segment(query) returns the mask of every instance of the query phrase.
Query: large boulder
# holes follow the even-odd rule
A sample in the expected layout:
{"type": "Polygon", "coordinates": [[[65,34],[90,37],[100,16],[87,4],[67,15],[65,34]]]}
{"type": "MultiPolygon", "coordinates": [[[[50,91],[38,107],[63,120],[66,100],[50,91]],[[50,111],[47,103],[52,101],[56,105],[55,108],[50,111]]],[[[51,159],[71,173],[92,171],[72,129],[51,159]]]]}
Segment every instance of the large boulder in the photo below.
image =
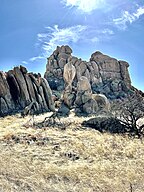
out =
{"type": "Polygon", "coordinates": [[[74,79],[76,74],[76,70],[74,66],[73,66],[71,62],[68,62],[64,67],[63,77],[67,87],[67,85],[72,85],[72,83],[74,79]]]}
{"type": "Polygon", "coordinates": [[[98,104],[98,108],[103,110],[104,109],[108,111],[110,110],[110,103],[106,96],[102,94],[92,94],[92,99],[94,99],[97,103],[98,104]]]}
{"type": "Polygon", "coordinates": [[[82,112],[86,113],[87,114],[93,114],[97,113],[97,112],[99,108],[98,109],[98,105],[96,101],[97,100],[91,99],[89,100],[83,105],[82,112]]]}
{"type": "Polygon", "coordinates": [[[79,107],[78,113],[93,114],[97,112],[98,111],[98,107],[99,107],[96,99],[94,98],[93,97],[91,86],[87,77],[83,76],[81,76],[78,81],[77,86],[77,93],[75,103],[77,110],[79,107]]]}
{"type": "Polygon", "coordinates": [[[95,129],[101,132],[119,133],[123,133],[127,131],[126,126],[123,125],[117,118],[106,116],[99,116],[94,118],[88,119],[90,120],[83,121],[82,125],[87,127],[95,129]]]}
{"type": "Polygon", "coordinates": [[[87,77],[83,76],[81,76],[78,81],[77,86],[77,92],[85,91],[92,92],[90,83],[87,77]]]}

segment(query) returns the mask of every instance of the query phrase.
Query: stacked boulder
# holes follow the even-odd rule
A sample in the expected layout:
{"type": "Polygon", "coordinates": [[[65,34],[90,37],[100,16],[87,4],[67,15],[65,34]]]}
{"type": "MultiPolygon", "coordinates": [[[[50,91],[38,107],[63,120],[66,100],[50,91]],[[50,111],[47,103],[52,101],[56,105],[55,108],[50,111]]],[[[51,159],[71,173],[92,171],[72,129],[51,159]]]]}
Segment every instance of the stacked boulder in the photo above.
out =
{"type": "Polygon", "coordinates": [[[77,110],[79,112],[83,112],[89,114],[93,114],[98,112],[99,111],[104,110],[108,112],[110,109],[110,104],[106,96],[102,94],[93,94],[92,91],[91,86],[87,77],[83,76],[82,75],[79,79],[77,86],[77,92],[75,104],[76,104],[77,110]]]}
{"type": "Polygon", "coordinates": [[[77,114],[79,113],[92,114],[96,113],[100,110],[104,110],[109,111],[109,102],[107,98],[104,95],[100,94],[93,94],[92,91],[90,83],[87,77],[85,76],[81,76],[78,78],[77,87],[73,86],[73,82],[75,78],[76,74],[76,69],[71,60],[69,60],[69,61],[64,67],[63,78],[65,83],[65,87],[62,96],[62,102],[61,107],[60,107],[58,112],[61,113],[63,114],[61,115],[68,115],[70,110],[70,109],[75,108],[77,114]]]}
{"type": "Polygon", "coordinates": [[[0,72],[0,115],[3,115],[18,111],[19,110],[23,109],[32,103],[36,104],[34,106],[36,112],[40,112],[47,111],[52,110],[50,111],[55,111],[54,103],[52,97],[52,93],[48,83],[45,79],[40,76],[40,74],[36,75],[37,74],[28,73],[26,68],[22,66],[18,67],[14,67],[14,69],[7,72],[8,73],[0,72]]]}
{"type": "Polygon", "coordinates": [[[125,97],[131,89],[131,82],[128,70],[129,65],[127,62],[123,61],[119,61],[106,55],[105,55],[98,51],[92,54],[90,59],[89,62],[83,61],[82,60],[77,58],[77,57],[72,56],[72,51],[70,47],[66,45],[66,46],[57,47],[57,48],[53,53],[48,59],[45,75],[44,77],[47,79],[52,89],[60,91],[64,90],[64,80],[63,75],[64,71],[64,67],[69,61],[74,66],[76,70],[76,74],[73,83],[73,87],[77,87],[78,80],[83,76],[87,78],[92,88],[92,92],[95,93],[100,93],[105,95],[110,99],[115,99],[125,97]]]}
{"type": "Polygon", "coordinates": [[[60,47],[57,47],[57,48],[49,58],[48,58],[46,67],[46,71],[44,77],[48,80],[50,87],[54,90],[63,90],[64,88],[63,72],[65,64],[69,62],[68,61],[69,57],[71,57],[72,50],[71,49],[69,46],[64,46],[60,47]]]}
{"type": "Polygon", "coordinates": [[[110,107],[108,99],[120,99],[126,97],[132,90],[131,82],[128,70],[129,64],[124,61],[118,61],[117,59],[109,57],[110,56],[105,55],[98,51],[92,54],[90,60],[87,62],[77,58],[77,57],[72,56],[72,51],[70,47],[66,45],[66,46],[57,47],[57,48],[53,53],[48,59],[48,62],[46,68],[45,77],[49,83],[52,90],[56,90],[62,93],[62,104],[59,110],[63,109],[67,112],[73,107],[75,107],[76,111],[80,112],[89,113],[87,114],[95,113],[101,109],[104,109],[108,111],[110,107]]]}

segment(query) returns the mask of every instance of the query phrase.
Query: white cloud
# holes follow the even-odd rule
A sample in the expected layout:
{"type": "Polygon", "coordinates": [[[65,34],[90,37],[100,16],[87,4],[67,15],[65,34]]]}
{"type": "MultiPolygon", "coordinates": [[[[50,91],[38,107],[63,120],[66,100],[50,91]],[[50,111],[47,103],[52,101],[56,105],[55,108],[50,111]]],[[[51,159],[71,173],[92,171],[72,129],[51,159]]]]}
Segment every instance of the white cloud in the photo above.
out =
{"type": "Polygon", "coordinates": [[[53,51],[58,46],[71,43],[71,42],[75,43],[79,41],[79,40],[83,38],[83,34],[85,30],[86,32],[87,26],[85,26],[79,25],[66,28],[62,28],[62,29],[57,26],[59,25],[55,25],[52,29],[52,27],[46,27],[47,31],[46,33],[42,33],[38,34],[38,39],[42,47],[43,54],[46,56],[53,51]]]}
{"type": "Polygon", "coordinates": [[[22,61],[21,63],[25,65],[29,64],[28,63],[27,61],[22,61]]]}
{"type": "Polygon", "coordinates": [[[29,61],[34,62],[34,61],[44,59],[46,57],[40,56],[35,56],[37,57],[33,57],[29,59],[29,61]]]}
{"type": "Polygon", "coordinates": [[[46,58],[43,56],[39,56],[41,55],[34,57],[33,57],[29,59],[26,61],[22,61],[21,64],[23,65],[27,65],[38,60],[42,60],[46,58]]]}
{"type": "Polygon", "coordinates": [[[120,29],[125,30],[127,28],[127,24],[130,23],[130,24],[137,20],[137,18],[138,20],[140,16],[144,14],[144,7],[141,7],[137,9],[136,12],[132,13],[127,12],[129,11],[124,11],[121,17],[116,19],[113,19],[113,23],[120,29]]]}
{"type": "Polygon", "coordinates": [[[139,7],[141,8],[138,8],[136,13],[134,13],[134,15],[137,19],[142,15],[144,14],[144,7],[139,7]]]}
{"type": "Polygon", "coordinates": [[[95,37],[94,37],[89,40],[93,43],[99,42],[99,38],[95,37]]]}
{"type": "Polygon", "coordinates": [[[61,2],[63,3],[67,6],[71,7],[75,7],[82,11],[82,12],[89,13],[90,13],[94,10],[98,8],[100,8],[104,6],[105,2],[105,0],[62,0],[61,2]]]}
{"type": "Polygon", "coordinates": [[[107,28],[101,31],[103,32],[101,33],[109,35],[113,35],[115,33],[113,31],[107,28]]]}
{"type": "MultiPolygon", "coordinates": [[[[94,28],[83,25],[79,25],[66,28],[59,28],[58,24],[53,27],[46,27],[46,32],[44,33],[40,33],[37,35],[39,44],[40,47],[42,52],[41,52],[42,57],[47,57],[50,54],[55,50],[57,46],[66,45],[66,44],[70,46],[72,45],[70,44],[85,43],[97,43],[101,41],[109,39],[114,33],[113,31],[107,28],[106,28],[99,30],[98,30],[94,28]]],[[[36,59],[40,59],[41,57],[41,56],[35,57],[30,60],[33,61],[36,59]]]]}

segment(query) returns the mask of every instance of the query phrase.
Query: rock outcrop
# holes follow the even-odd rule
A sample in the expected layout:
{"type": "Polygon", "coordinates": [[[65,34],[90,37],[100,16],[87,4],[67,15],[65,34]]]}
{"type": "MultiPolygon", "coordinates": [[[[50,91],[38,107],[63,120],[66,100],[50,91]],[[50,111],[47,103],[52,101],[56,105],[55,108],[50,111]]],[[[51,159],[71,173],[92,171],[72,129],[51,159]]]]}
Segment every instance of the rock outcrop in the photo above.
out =
{"type": "Polygon", "coordinates": [[[54,103],[52,97],[52,92],[47,81],[39,75],[28,73],[26,68],[22,66],[18,67],[14,67],[14,69],[7,72],[8,73],[0,72],[0,115],[3,115],[18,111],[23,109],[28,106],[31,106],[31,103],[34,103],[34,111],[37,112],[51,111],[55,111],[54,103]]]}
{"type": "Polygon", "coordinates": [[[92,92],[95,93],[100,93],[106,95],[108,98],[113,99],[121,98],[126,96],[129,91],[131,91],[131,82],[128,70],[129,65],[127,62],[123,61],[118,61],[117,59],[109,57],[110,56],[105,55],[98,51],[92,54],[90,59],[89,62],[83,61],[82,60],[77,58],[77,57],[72,56],[72,51],[70,47],[68,46],[60,46],[62,47],[58,47],[48,59],[45,75],[44,76],[48,81],[52,89],[60,91],[64,90],[64,82],[63,73],[65,74],[64,77],[66,76],[66,72],[64,70],[64,66],[68,64],[69,63],[75,67],[76,71],[75,77],[73,82],[73,86],[76,87],[79,80],[82,76],[86,77],[88,80],[92,88],[92,92]]]}
{"type": "Polygon", "coordinates": [[[88,113],[86,114],[97,113],[100,109],[104,110],[109,111],[110,107],[109,100],[107,99],[117,99],[125,97],[131,92],[134,91],[133,87],[131,86],[131,82],[128,70],[129,64],[124,61],[119,61],[116,59],[103,54],[98,51],[92,54],[90,60],[87,62],[72,56],[72,49],[68,46],[61,46],[56,49],[53,53],[47,60],[46,72],[43,79],[40,74],[28,73],[27,69],[22,66],[18,67],[14,67],[14,69],[7,72],[0,72],[0,116],[24,109],[26,108],[25,113],[27,113],[32,107],[35,112],[55,111],[54,100],[61,97],[61,104],[59,110],[60,113],[65,113],[66,115],[69,113],[70,109],[75,108],[77,112],[88,113]],[[53,95],[51,90],[57,91],[59,96],[53,95]]]}
{"type": "Polygon", "coordinates": [[[108,99],[104,95],[100,94],[93,94],[89,80],[86,76],[80,76],[77,83],[77,87],[73,90],[72,84],[76,74],[75,72],[76,72],[75,68],[72,64],[70,60],[64,67],[64,75],[63,73],[65,84],[65,88],[63,92],[62,101],[61,108],[60,106],[59,112],[62,112],[66,114],[64,115],[68,115],[71,108],[73,108],[75,105],[75,111],[77,114],[80,113],[92,114],[96,113],[101,110],[105,110],[104,109],[109,112],[110,106],[108,99]]]}
{"type": "Polygon", "coordinates": [[[124,61],[119,61],[116,59],[103,54],[101,52],[97,51],[91,55],[90,60],[87,62],[77,58],[77,57],[72,56],[72,49],[68,46],[62,46],[58,47],[48,59],[47,61],[46,71],[44,76],[49,83],[52,90],[61,91],[62,95],[62,105],[65,109],[68,108],[67,113],[74,106],[78,112],[82,112],[90,114],[95,113],[101,109],[105,109],[108,112],[110,108],[110,105],[108,99],[120,99],[126,97],[132,90],[131,82],[128,70],[129,64],[124,61]]]}

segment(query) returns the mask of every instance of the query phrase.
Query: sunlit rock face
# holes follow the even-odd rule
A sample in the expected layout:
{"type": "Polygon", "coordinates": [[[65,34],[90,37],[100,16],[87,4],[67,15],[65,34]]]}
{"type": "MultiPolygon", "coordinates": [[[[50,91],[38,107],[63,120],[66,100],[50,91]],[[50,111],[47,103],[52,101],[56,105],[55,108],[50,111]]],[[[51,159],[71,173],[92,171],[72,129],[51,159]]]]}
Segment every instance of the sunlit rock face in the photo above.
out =
{"type": "Polygon", "coordinates": [[[88,62],[84,61],[83,60],[76,57],[72,56],[72,49],[68,46],[60,46],[62,47],[57,47],[57,48],[47,60],[46,71],[44,77],[46,78],[50,85],[51,89],[60,91],[65,89],[64,88],[64,80],[63,76],[64,70],[64,66],[69,62],[74,66],[76,70],[76,74],[72,85],[77,88],[77,83],[82,76],[86,77],[88,80],[92,88],[92,92],[94,93],[98,93],[105,94],[108,98],[113,99],[124,97],[126,96],[129,91],[131,91],[131,82],[128,70],[129,65],[127,62],[123,61],[118,61],[117,59],[109,57],[110,56],[105,55],[98,51],[92,54],[90,59],[88,62]]]}
{"type": "Polygon", "coordinates": [[[32,73],[28,73],[26,68],[22,66],[18,67],[14,67],[14,69],[9,71],[6,73],[0,72],[0,116],[16,112],[24,108],[29,105],[33,102],[34,104],[34,109],[36,112],[51,111],[49,110],[54,111],[54,103],[52,97],[52,93],[48,83],[45,79],[40,76],[40,74],[37,75],[32,73]]]}

